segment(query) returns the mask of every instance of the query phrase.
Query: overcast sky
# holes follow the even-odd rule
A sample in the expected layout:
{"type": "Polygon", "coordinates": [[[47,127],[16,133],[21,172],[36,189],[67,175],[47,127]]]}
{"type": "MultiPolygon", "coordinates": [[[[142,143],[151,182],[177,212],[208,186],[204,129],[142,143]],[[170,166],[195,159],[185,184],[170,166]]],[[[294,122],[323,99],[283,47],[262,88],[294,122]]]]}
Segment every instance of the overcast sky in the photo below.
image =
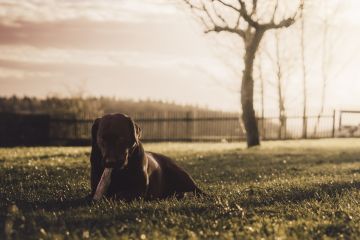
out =
{"type": "MultiPolygon", "coordinates": [[[[87,95],[104,96],[114,96],[118,98],[151,99],[173,101],[184,104],[196,104],[224,110],[239,110],[239,75],[234,73],[229,64],[235,56],[223,54],[223,47],[218,44],[219,36],[203,35],[201,25],[197,23],[191,15],[178,5],[170,1],[150,0],[78,0],[0,0],[0,95],[24,95],[44,97],[53,95],[68,96],[82,92],[87,95]]],[[[327,107],[346,108],[360,108],[360,85],[358,69],[360,65],[359,49],[360,35],[360,19],[358,12],[360,1],[354,0],[333,1],[329,4],[335,6],[338,1],[343,6],[334,25],[339,34],[335,52],[336,60],[332,64],[337,66],[328,88],[329,97],[327,107]]],[[[318,103],[318,84],[310,84],[311,104],[318,103]]],[[[289,95],[298,95],[299,86],[289,87],[289,95]]],[[[299,105],[300,98],[294,102],[299,105]]]]}

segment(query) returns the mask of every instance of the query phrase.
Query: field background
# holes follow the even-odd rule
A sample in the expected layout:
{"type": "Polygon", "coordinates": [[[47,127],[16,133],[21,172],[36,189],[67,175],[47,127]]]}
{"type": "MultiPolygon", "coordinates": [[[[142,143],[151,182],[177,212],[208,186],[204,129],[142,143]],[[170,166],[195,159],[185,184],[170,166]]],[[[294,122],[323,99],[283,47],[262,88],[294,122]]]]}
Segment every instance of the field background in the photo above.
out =
{"type": "Polygon", "coordinates": [[[190,194],[180,201],[173,199],[149,202],[137,201],[130,203],[104,201],[94,204],[87,204],[84,199],[89,192],[89,147],[4,148],[0,149],[0,238],[31,239],[112,239],[176,239],[238,239],[242,238],[251,239],[302,239],[306,238],[317,239],[360,239],[360,139],[285,141],[264,142],[260,148],[248,149],[241,143],[168,143],[146,144],[144,148],[171,156],[192,175],[201,188],[210,194],[211,198],[196,198],[190,194]]]}

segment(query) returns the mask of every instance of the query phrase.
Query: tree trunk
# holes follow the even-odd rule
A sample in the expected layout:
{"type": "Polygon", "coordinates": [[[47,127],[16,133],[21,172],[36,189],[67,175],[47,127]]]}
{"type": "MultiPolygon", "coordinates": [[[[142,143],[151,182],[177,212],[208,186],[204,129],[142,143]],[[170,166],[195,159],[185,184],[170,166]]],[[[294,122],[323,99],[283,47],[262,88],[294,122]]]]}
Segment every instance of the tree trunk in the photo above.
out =
{"type": "Polygon", "coordinates": [[[303,127],[302,138],[306,139],[307,137],[307,76],[305,60],[305,18],[306,17],[302,16],[301,23],[301,57],[302,67],[302,71],[303,77],[302,75],[303,87],[303,127]]]}
{"type": "Polygon", "coordinates": [[[242,78],[241,91],[241,97],[242,113],[243,113],[242,117],[244,124],[246,132],[247,138],[247,146],[251,147],[260,145],[259,133],[258,129],[257,120],[255,114],[253,100],[253,92],[254,87],[253,72],[253,66],[257,49],[264,34],[264,30],[258,29],[253,33],[249,34],[248,38],[245,39],[246,50],[245,53],[244,64],[245,66],[242,78]]]}
{"type": "Polygon", "coordinates": [[[264,96],[264,79],[263,77],[261,63],[259,65],[259,78],[260,82],[261,104],[261,137],[262,139],[266,139],[265,124],[265,113],[264,96]]]}
{"type": "Polygon", "coordinates": [[[276,62],[277,74],[276,72],[277,78],[277,87],[278,97],[279,117],[279,125],[278,138],[280,139],[285,138],[286,126],[286,116],[285,101],[285,97],[283,93],[283,87],[282,80],[283,80],[281,64],[280,57],[280,39],[278,33],[276,33],[276,62]]]}

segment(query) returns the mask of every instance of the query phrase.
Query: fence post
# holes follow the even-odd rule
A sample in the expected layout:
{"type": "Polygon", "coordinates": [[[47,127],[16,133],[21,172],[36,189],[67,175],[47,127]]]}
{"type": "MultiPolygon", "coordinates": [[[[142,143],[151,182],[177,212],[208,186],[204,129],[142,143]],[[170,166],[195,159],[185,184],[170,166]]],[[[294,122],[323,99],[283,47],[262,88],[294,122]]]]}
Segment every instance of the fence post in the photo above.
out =
{"type": "Polygon", "coordinates": [[[333,110],[333,124],[332,133],[332,137],[335,138],[335,128],[336,114],[336,110],[333,110]]]}
{"type": "Polygon", "coordinates": [[[301,136],[305,139],[307,139],[307,116],[303,116],[303,136],[301,136]]]}
{"type": "Polygon", "coordinates": [[[78,139],[78,121],[76,117],[74,119],[74,138],[75,140],[78,139]]]}
{"type": "Polygon", "coordinates": [[[46,137],[45,144],[46,146],[50,146],[51,144],[51,116],[50,114],[46,114],[45,119],[45,125],[44,123],[45,127],[44,128],[46,132],[46,137]]]}
{"type": "Polygon", "coordinates": [[[266,128],[265,124],[266,124],[265,118],[266,117],[262,116],[262,132],[263,136],[262,139],[265,140],[266,140],[266,128]]]}
{"type": "Polygon", "coordinates": [[[193,126],[192,121],[192,112],[188,111],[190,112],[186,112],[186,140],[190,142],[192,141],[193,126]]]}
{"type": "Polygon", "coordinates": [[[196,139],[197,135],[197,127],[198,121],[194,120],[197,118],[197,112],[193,111],[192,114],[192,128],[191,137],[193,142],[194,140],[197,141],[196,139]]]}
{"type": "Polygon", "coordinates": [[[340,115],[339,118],[339,126],[338,130],[340,131],[342,124],[342,111],[340,111],[339,114],[340,115]]]}
{"type": "Polygon", "coordinates": [[[284,137],[286,141],[287,139],[287,119],[285,116],[284,125],[284,137]]]}

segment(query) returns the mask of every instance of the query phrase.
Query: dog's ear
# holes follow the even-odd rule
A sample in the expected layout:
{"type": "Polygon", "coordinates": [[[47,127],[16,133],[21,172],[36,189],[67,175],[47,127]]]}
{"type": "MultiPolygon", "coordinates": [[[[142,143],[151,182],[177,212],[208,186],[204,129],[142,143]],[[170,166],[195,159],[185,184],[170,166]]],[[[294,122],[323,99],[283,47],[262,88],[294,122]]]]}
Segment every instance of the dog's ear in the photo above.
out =
{"type": "Polygon", "coordinates": [[[140,127],[130,118],[132,127],[134,130],[134,141],[138,144],[141,137],[142,131],[140,127]]]}
{"type": "Polygon", "coordinates": [[[139,141],[140,137],[141,139],[142,133],[142,129],[138,126],[139,125],[134,122],[135,127],[136,131],[136,135],[139,141]]]}
{"type": "Polygon", "coordinates": [[[95,193],[98,183],[100,180],[103,169],[102,158],[102,154],[97,142],[97,137],[99,126],[101,119],[99,118],[94,121],[91,131],[92,140],[91,138],[92,143],[91,156],[90,154],[91,170],[91,177],[90,175],[92,195],[95,193]]]}
{"type": "Polygon", "coordinates": [[[102,118],[97,118],[94,122],[91,129],[91,136],[92,150],[96,150],[96,151],[100,152],[100,150],[97,143],[97,137],[99,126],[101,119],[102,118]]]}

